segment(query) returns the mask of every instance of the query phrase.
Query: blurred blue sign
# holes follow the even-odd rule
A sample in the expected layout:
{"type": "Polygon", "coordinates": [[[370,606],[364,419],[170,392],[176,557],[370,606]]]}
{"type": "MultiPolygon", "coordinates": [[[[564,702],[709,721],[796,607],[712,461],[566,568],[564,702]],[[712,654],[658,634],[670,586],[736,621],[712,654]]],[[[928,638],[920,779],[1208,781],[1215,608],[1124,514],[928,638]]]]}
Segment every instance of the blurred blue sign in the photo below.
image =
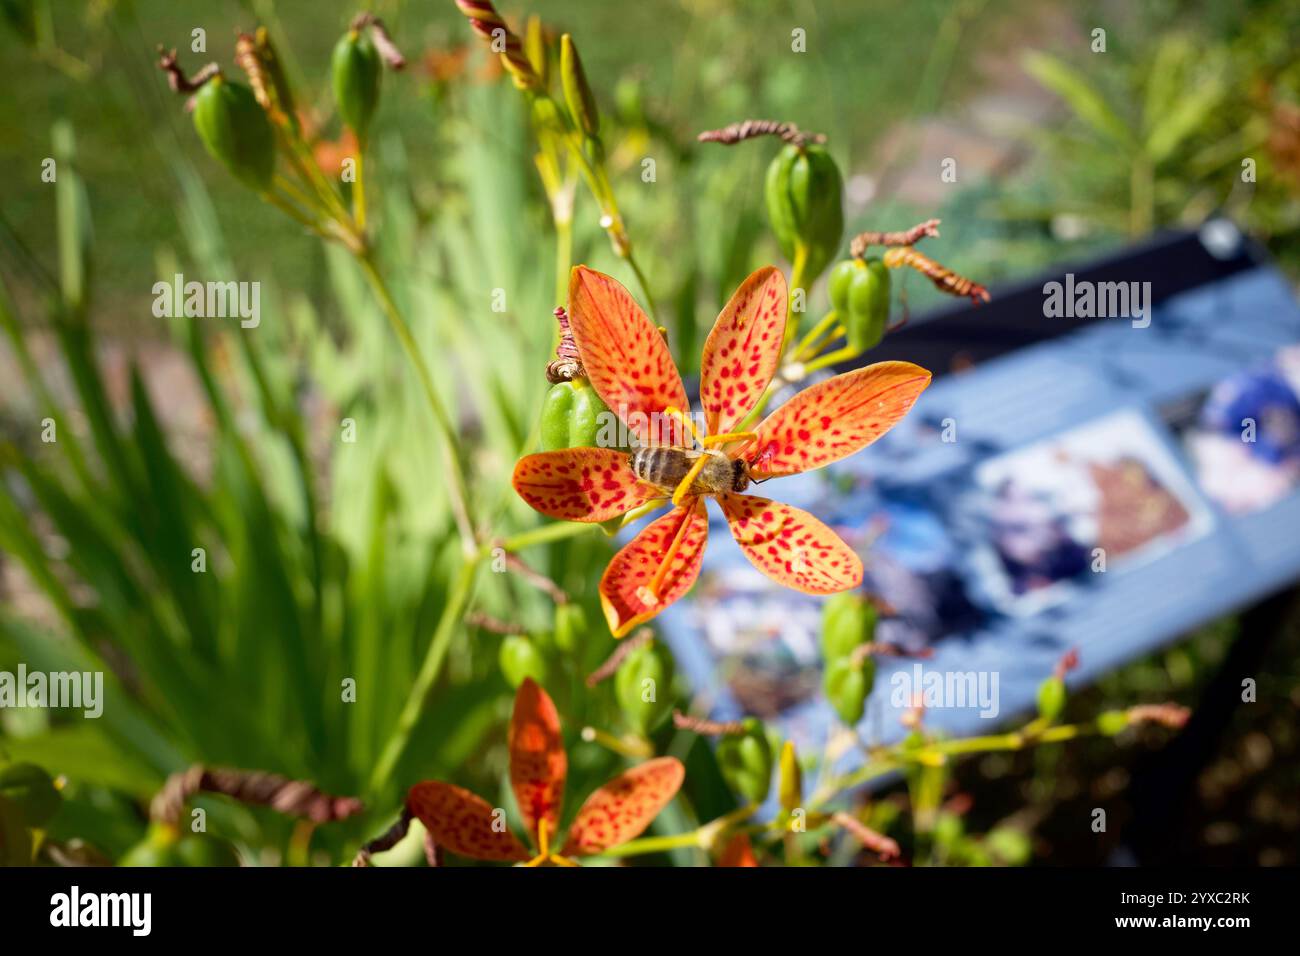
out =
{"type": "MultiPolygon", "coordinates": [[[[873,357],[909,358],[935,370],[937,379],[904,422],[871,448],[827,469],[775,482],[770,496],[811,511],[836,528],[865,557],[864,591],[881,597],[894,611],[876,637],[931,658],[879,657],[875,688],[859,733],[866,743],[889,743],[906,733],[900,719],[929,680],[947,680],[949,692],[925,712],[926,725],[955,733],[979,733],[1032,707],[1037,686],[1067,649],[1078,648],[1082,662],[1069,681],[1084,682],[1300,577],[1300,311],[1283,277],[1248,248],[1230,225],[1218,221],[1197,234],[1171,237],[1106,263],[1071,270],[1069,284],[1149,281],[1152,297],[1146,317],[1067,316],[1045,304],[1065,273],[996,293],[992,307],[956,309],[891,336],[873,357]]],[[[703,572],[690,596],[663,614],[663,630],[705,708],[723,720],[748,713],[777,720],[796,743],[819,746],[835,719],[821,694],[818,641],[821,601],[775,585],[748,564],[715,511],[703,572]]]]}

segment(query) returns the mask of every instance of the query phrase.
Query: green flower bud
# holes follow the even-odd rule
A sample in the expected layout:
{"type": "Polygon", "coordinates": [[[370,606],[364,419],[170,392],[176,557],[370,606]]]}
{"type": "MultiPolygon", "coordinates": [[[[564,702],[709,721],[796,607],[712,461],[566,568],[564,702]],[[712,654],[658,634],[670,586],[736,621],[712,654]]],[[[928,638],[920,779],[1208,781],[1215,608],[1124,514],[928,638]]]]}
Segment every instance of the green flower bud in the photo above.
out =
{"type": "Polygon", "coordinates": [[[540,685],[545,685],[547,668],[545,659],[532,640],[522,635],[510,635],[503,640],[499,650],[498,661],[501,670],[508,683],[514,688],[518,688],[526,678],[531,677],[540,685]]]}
{"type": "Polygon", "coordinates": [[[936,817],[932,831],[933,841],[940,846],[951,847],[963,839],[965,829],[961,816],[951,812],[939,812],[936,817]]]}
{"type": "Polygon", "coordinates": [[[744,733],[724,736],[717,744],[716,757],[722,774],[730,789],[748,802],[759,804],[765,800],[771,787],[773,763],[772,751],[763,723],[755,718],[746,718],[743,722],[745,729],[744,733]]]}
{"type": "Polygon", "coordinates": [[[0,770],[0,795],[13,803],[21,814],[26,825],[35,828],[43,827],[61,807],[62,799],[50,776],[43,768],[31,763],[15,763],[0,770]]]}
{"type": "Polygon", "coordinates": [[[987,848],[1002,865],[1022,866],[1028,863],[1032,854],[1032,844],[1029,836],[1017,827],[997,827],[988,833],[984,841],[987,848]]]}
{"type": "Polygon", "coordinates": [[[585,612],[581,606],[570,602],[556,606],[554,618],[554,635],[556,647],[564,653],[572,653],[578,649],[587,631],[587,622],[585,612]]]}
{"type": "Polygon", "coordinates": [[[876,608],[865,596],[849,591],[836,594],[826,601],[823,608],[821,645],[824,659],[827,663],[848,656],[859,646],[873,640],[877,616],[876,608]]]}
{"type": "Polygon", "coordinates": [[[366,142],[369,127],[378,103],[382,71],[381,57],[373,44],[362,32],[351,30],[342,37],[335,47],[332,58],[333,91],[339,115],[343,122],[353,130],[362,145],[366,142]]]}
{"type": "Polygon", "coordinates": [[[202,86],[194,98],[193,123],[207,151],[241,181],[260,192],[269,188],[274,168],[275,156],[274,134],[268,118],[249,88],[216,75],[202,86]]]}
{"type": "Polygon", "coordinates": [[[602,427],[609,421],[609,409],[585,379],[555,383],[546,394],[543,405],[541,427],[542,448],[548,450],[575,447],[595,447],[602,427]]]}
{"type": "Polygon", "coordinates": [[[1038,688],[1037,697],[1037,703],[1040,716],[1050,722],[1057,720],[1063,710],[1066,700],[1066,687],[1064,682],[1060,677],[1053,675],[1042,682],[1038,688]]]}
{"type": "Polygon", "coordinates": [[[1101,734],[1109,736],[1116,736],[1129,726],[1129,719],[1126,711],[1107,711],[1099,715],[1096,720],[1098,729],[1101,734]]]}
{"type": "Polygon", "coordinates": [[[541,90],[545,90],[549,85],[549,59],[544,28],[540,17],[534,14],[529,16],[525,25],[523,47],[528,60],[534,71],[539,77],[541,90]]]}
{"type": "Polygon", "coordinates": [[[824,148],[816,145],[800,147],[791,144],[783,147],[768,168],[765,191],[769,220],[783,252],[791,261],[798,261],[798,251],[803,253],[803,282],[808,286],[818,277],[837,252],[843,232],[842,181],[836,164],[824,148]]]}
{"type": "Polygon", "coordinates": [[[783,745],[780,757],[778,793],[781,806],[787,813],[791,813],[803,804],[801,770],[793,742],[787,740],[783,745]]]}
{"type": "Polygon", "coordinates": [[[851,728],[863,718],[865,702],[873,687],[875,674],[875,661],[868,656],[856,661],[852,656],[843,656],[827,662],[823,675],[823,690],[842,721],[851,728]]]}
{"type": "Polygon", "coordinates": [[[674,669],[672,657],[659,642],[651,640],[629,653],[621,663],[614,677],[615,697],[624,716],[635,730],[644,735],[654,728],[670,712],[672,701],[670,690],[674,669]]]}
{"type": "Polygon", "coordinates": [[[593,139],[598,136],[600,119],[594,96],[587,81],[576,46],[569,34],[564,34],[561,39],[560,72],[565,101],[570,113],[578,127],[586,137],[593,139]]]}

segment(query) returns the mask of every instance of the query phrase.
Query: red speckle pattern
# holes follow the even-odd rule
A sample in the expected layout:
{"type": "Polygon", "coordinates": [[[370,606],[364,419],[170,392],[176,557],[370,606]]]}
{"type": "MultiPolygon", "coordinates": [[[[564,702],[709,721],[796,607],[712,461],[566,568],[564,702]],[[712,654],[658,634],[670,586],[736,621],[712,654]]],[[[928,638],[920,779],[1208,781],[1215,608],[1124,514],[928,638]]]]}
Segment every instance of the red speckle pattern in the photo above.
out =
{"type": "Polygon", "coordinates": [[[633,627],[651,619],[689,590],[698,575],[707,538],[707,515],[703,498],[691,496],[685,499],[682,505],[650,524],[613,557],[601,580],[599,590],[603,609],[612,633],[621,637],[633,627]],[[650,586],[680,531],[680,543],[662,583],[656,600],[650,591],[650,586]]]}
{"type": "Polygon", "coordinates": [[[701,398],[709,434],[721,434],[732,430],[754,406],[777,368],[783,339],[787,305],[786,283],[783,274],[773,266],[752,273],[741,285],[718,316],[704,347],[701,362],[701,398]]]}
{"type": "Polygon", "coordinates": [[[878,439],[906,414],[932,378],[929,371],[909,362],[891,361],[878,363],[834,377],[803,390],[771,414],[756,429],[758,436],[743,452],[753,478],[789,475],[820,467],[853,454],[878,439]]]}
{"type": "Polygon", "coordinates": [[[511,783],[522,818],[530,833],[536,833],[538,822],[543,819],[547,820],[549,834],[556,831],[567,771],[567,758],[563,747],[558,714],[551,698],[532,678],[526,678],[518,689],[508,735],[511,783]]]}
{"type": "Polygon", "coordinates": [[[459,855],[476,859],[496,861],[521,861],[530,858],[527,850],[508,828],[498,832],[493,829],[493,809],[486,801],[464,788],[438,781],[427,781],[414,785],[407,794],[406,805],[408,811],[426,827],[438,845],[459,855]]]}
{"type": "Polygon", "coordinates": [[[837,534],[812,515],[794,507],[751,495],[721,494],[716,497],[723,510],[735,539],[751,562],[761,571],[779,584],[810,594],[829,594],[853,588],[861,583],[863,572],[861,560],[837,534]]]}
{"type": "Polygon", "coordinates": [[[663,494],[641,484],[630,468],[628,453],[614,449],[583,447],[544,452],[525,456],[516,463],[512,479],[515,490],[529,506],[550,517],[571,521],[598,522],[616,517],[644,503],[649,497],[663,494]]]}
{"type": "Polygon", "coordinates": [[[678,791],[683,781],[685,772],[683,764],[674,757],[660,757],[641,764],[623,773],[592,793],[577,812],[562,853],[567,856],[595,854],[633,839],[640,835],[678,791]]]}
{"type": "Polygon", "coordinates": [[[685,443],[681,424],[670,421],[657,424],[650,416],[657,416],[670,406],[689,412],[688,400],[679,374],[663,336],[623,286],[609,276],[578,265],[572,270],[569,292],[569,319],[584,369],[597,394],[643,443],[666,442],[680,446],[685,443]]]}

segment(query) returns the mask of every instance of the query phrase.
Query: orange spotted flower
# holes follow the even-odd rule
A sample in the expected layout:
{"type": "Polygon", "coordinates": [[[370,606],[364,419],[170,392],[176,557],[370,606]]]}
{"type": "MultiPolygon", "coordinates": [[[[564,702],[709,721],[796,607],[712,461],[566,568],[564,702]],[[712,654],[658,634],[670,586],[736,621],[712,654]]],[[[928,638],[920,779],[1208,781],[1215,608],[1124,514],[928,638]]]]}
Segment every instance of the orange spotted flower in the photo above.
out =
{"type": "Polygon", "coordinates": [[[589,383],[639,443],[631,453],[614,448],[579,447],[524,456],[514,469],[513,486],[529,506],[556,519],[601,523],[658,499],[671,499],[673,510],[648,525],[614,557],[600,581],[600,597],[611,631],[620,638],[682,596],[698,577],[707,537],[706,496],[719,502],[737,544],[760,571],[779,583],[810,594],[828,594],[856,587],[862,580],[862,561],[833,530],[803,510],[743,492],[751,483],[798,473],[837,461],[874,442],[904,416],[931,380],[929,371],[908,362],[885,361],[831,378],[801,391],[748,432],[735,430],[755,407],[778,367],[786,317],[786,284],[782,272],[770,266],[749,275],[720,313],[702,351],[700,392],[705,434],[690,421],[685,390],[664,338],[622,285],[608,276],[580,266],[573,270],[569,292],[569,322],[589,383]]]}
{"type": "Polygon", "coordinates": [[[502,816],[489,803],[465,788],[438,781],[424,781],[411,788],[406,799],[407,810],[425,826],[438,846],[460,855],[482,860],[524,862],[530,867],[546,864],[574,866],[573,856],[596,855],[639,836],[678,791],[684,779],[684,766],[674,757],[661,757],[639,764],[594,791],[577,811],[560,850],[556,837],[567,771],[567,758],[562,744],[560,722],[552,699],[529,677],[518,689],[508,735],[511,786],[535,852],[531,852],[501,821],[502,816]]]}

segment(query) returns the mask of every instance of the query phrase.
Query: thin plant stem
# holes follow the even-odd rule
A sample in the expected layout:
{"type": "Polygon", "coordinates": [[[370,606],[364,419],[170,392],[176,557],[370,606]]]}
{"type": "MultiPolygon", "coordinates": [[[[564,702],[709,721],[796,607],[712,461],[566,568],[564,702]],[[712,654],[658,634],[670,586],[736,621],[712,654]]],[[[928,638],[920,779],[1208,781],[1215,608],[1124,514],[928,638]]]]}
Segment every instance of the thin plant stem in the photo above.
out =
{"type": "Polygon", "coordinates": [[[374,261],[372,254],[368,252],[358,256],[358,260],[380,303],[383,311],[416,372],[426,399],[444,443],[444,458],[449,480],[449,494],[453,513],[466,555],[474,553],[477,541],[470,515],[468,485],[458,447],[457,435],[452,420],[437,391],[431,373],[409,328],[397,307],[374,261]]]}
{"type": "Polygon", "coordinates": [[[808,331],[792,348],[790,357],[790,361],[799,361],[806,353],[815,354],[814,345],[823,334],[833,327],[838,319],[838,313],[832,309],[808,331]]]}
{"type": "Polygon", "coordinates": [[[393,731],[372,771],[369,786],[370,794],[380,794],[387,786],[397,766],[407,750],[413,733],[426,708],[445,661],[448,649],[472,597],[483,557],[482,551],[462,564],[449,592],[444,607],[420,668],[393,731]]]}
{"type": "Polygon", "coordinates": [[[359,147],[357,152],[355,168],[355,180],[352,185],[353,215],[358,232],[364,234],[366,227],[366,203],[363,165],[364,149],[359,147]]]}
{"type": "Polygon", "coordinates": [[[822,355],[806,364],[804,368],[805,374],[810,374],[821,369],[855,358],[859,354],[859,350],[848,345],[841,348],[822,355]]]}

